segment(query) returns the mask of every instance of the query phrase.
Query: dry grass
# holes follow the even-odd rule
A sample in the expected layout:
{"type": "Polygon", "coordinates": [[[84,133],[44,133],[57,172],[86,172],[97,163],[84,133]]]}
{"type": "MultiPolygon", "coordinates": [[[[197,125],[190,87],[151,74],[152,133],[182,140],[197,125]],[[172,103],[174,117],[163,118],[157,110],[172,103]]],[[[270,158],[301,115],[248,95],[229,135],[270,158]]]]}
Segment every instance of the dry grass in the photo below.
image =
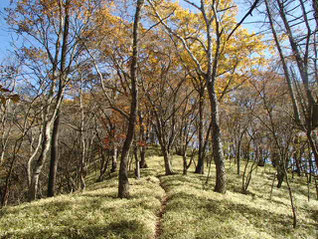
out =
{"type": "MultiPolygon", "coordinates": [[[[308,202],[305,194],[307,189],[302,179],[295,178],[292,184],[295,194],[298,211],[298,227],[293,230],[290,205],[287,191],[285,186],[281,189],[274,189],[272,201],[268,201],[273,171],[270,167],[258,169],[253,176],[248,195],[240,193],[241,185],[241,177],[235,174],[235,165],[227,164],[228,180],[228,192],[224,195],[213,192],[214,176],[214,168],[212,172],[212,177],[208,186],[204,186],[206,175],[193,174],[191,168],[187,176],[181,175],[182,159],[176,156],[172,164],[179,174],[159,177],[167,193],[168,199],[165,212],[163,216],[161,239],[172,239],[253,238],[299,238],[314,239],[318,238],[318,201],[313,198],[314,192],[313,186],[311,191],[312,200],[308,202]]],[[[8,207],[0,210],[0,238],[129,238],[134,239],[145,238],[149,239],[154,237],[157,218],[161,205],[161,200],[165,192],[160,186],[158,176],[164,173],[162,157],[153,156],[148,159],[149,169],[142,169],[142,180],[130,179],[131,199],[117,199],[117,177],[98,183],[93,183],[98,175],[90,175],[88,182],[92,183],[85,192],[59,196],[13,207],[8,207]]]]}
{"type": "MultiPolygon", "coordinates": [[[[19,206],[3,208],[0,212],[0,238],[70,238],[110,238],[108,239],[123,238],[129,239],[138,238],[152,238],[155,232],[156,217],[161,205],[161,199],[164,193],[163,189],[159,185],[159,179],[155,176],[157,173],[155,169],[142,170],[144,177],[139,180],[131,179],[131,198],[122,200],[117,198],[117,176],[104,182],[92,184],[85,192],[71,195],[63,195],[52,198],[39,200],[35,202],[23,204],[19,206]]],[[[91,181],[95,177],[91,174],[91,181]]]]}
{"type": "MultiPolygon", "coordinates": [[[[259,168],[253,176],[248,195],[240,193],[241,187],[241,177],[235,174],[235,166],[227,164],[228,179],[228,192],[224,195],[213,192],[214,176],[214,169],[212,166],[212,177],[208,186],[204,185],[207,176],[201,176],[191,173],[187,176],[179,175],[168,176],[162,177],[164,187],[168,193],[167,211],[164,217],[163,233],[160,239],[181,238],[187,239],[236,238],[271,238],[276,239],[295,238],[318,239],[318,201],[313,199],[308,203],[306,195],[300,194],[300,192],[306,192],[306,187],[301,180],[294,180],[292,186],[295,192],[296,202],[298,210],[298,228],[292,229],[292,214],[287,190],[285,186],[281,189],[274,189],[272,201],[269,201],[269,196],[273,171],[269,168],[259,168]]],[[[315,195],[313,185],[311,195],[315,195]]],[[[178,162],[174,166],[179,167],[178,162]]],[[[181,174],[181,167],[179,171],[181,174]]]]}

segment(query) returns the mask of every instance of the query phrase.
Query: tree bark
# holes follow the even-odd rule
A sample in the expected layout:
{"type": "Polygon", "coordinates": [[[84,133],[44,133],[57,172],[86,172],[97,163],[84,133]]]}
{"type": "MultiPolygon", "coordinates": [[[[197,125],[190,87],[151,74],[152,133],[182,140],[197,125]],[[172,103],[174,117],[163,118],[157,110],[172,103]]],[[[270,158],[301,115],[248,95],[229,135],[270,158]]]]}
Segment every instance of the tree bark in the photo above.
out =
{"type": "Polygon", "coordinates": [[[195,170],[195,173],[202,174],[204,174],[204,156],[203,149],[204,151],[203,142],[203,115],[204,97],[204,93],[201,92],[204,90],[204,87],[202,91],[202,88],[201,91],[199,95],[199,127],[198,131],[199,135],[199,147],[198,158],[198,162],[197,166],[195,170]]]}
{"type": "MultiPolygon", "coordinates": [[[[51,142],[51,152],[50,169],[49,174],[48,189],[47,196],[52,198],[55,194],[55,187],[57,171],[58,161],[58,145],[59,131],[60,115],[60,111],[58,107],[56,117],[54,121],[53,126],[51,142]]],[[[64,20],[62,46],[61,52],[60,71],[58,91],[58,95],[57,102],[59,99],[59,97],[63,99],[63,87],[65,75],[66,56],[68,47],[69,24],[69,6],[70,2],[67,0],[65,4],[64,13],[65,15],[64,20]]],[[[63,4],[60,4],[61,9],[63,4]]]]}
{"type": "Polygon", "coordinates": [[[143,122],[144,119],[141,113],[139,113],[140,131],[140,136],[142,143],[141,141],[142,145],[138,148],[140,148],[140,168],[148,168],[148,166],[146,162],[146,146],[147,142],[146,138],[145,129],[143,122]]]}
{"type": "Polygon", "coordinates": [[[167,149],[162,149],[164,160],[165,170],[165,174],[168,175],[172,175],[173,173],[171,162],[171,158],[170,154],[167,149]]]}
{"type": "Polygon", "coordinates": [[[148,168],[148,166],[146,162],[146,151],[145,146],[142,146],[140,150],[140,168],[148,168]]]}
{"type": "Polygon", "coordinates": [[[237,170],[237,174],[240,175],[240,167],[241,167],[240,163],[241,145],[242,137],[240,137],[238,141],[236,152],[236,156],[237,170]]]}
{"type": "Polygon", "coordinates": [[[112,162],[111,173],[116,172],[117,168],[117,147],[114,146],[113,150],[112,151],[113,155],[112,156],[112,162]]]}
{"type": "Polygon", "coordinates": [[[134,146],[134,150],[135,166],[135,175],[136,179],[140,179],[140,162],[138,158],[138,149],[136,143],[134,146]]]}
{"type": "Polygon", "coordinates": [[[138,34],[140,17],[141,11],[145,0],[137,0],[136,12],[135,13],[133,29],[133,52],[131,62],[130,74],[131,82],[131,102],[129,119],[127,132],[125,141],[122,149],[119,175],[118,198],[129,198],[129,186],[127,165],[128,163],[128,153],[132,143],[135,131],[135,125],[137,116],[138,104],[138,96],[137,73],[138,48],[138,34]]]}
{"type": "Polygon", "coordinates": [[[53,197],[55,194],[55,188],[57,171],[58,161],[58,148],[59,128],[59,121],[60,117],[58,114],[54,122],[52,134],[51,145],[51,157],[49,174],[48,189],[47,196],[49,197],[53,197]]]}
{"type": "Polygon", "coordinates": [[[48,153],[50,149],[51,143],[52,134],[51,133],[53,121],[49,121],[44,123],[44,138],[42,143],[42,147],[40,155],[34,166],[31,179],[31,184],[29,190],[29,201],[35,200],[37,197],[39,181],[40,174],[44,165],[44,164],[48,157],[48,153]]]}
{"type": "Polygon", "coordinates": [[[221,131],[219,125],[219,119],[218,102],[214,86],[210,81],[208,81],[208,85],[209,89],[208,89],[211,106],[211,110],[212,132],[212,141],[213,153],[212,151],[214,161],[216,166],[216,184],[214,190],[215,192],[224,193],[226,192],[226,175],[225,166],[222,147],[221,135],[221,131]]]}

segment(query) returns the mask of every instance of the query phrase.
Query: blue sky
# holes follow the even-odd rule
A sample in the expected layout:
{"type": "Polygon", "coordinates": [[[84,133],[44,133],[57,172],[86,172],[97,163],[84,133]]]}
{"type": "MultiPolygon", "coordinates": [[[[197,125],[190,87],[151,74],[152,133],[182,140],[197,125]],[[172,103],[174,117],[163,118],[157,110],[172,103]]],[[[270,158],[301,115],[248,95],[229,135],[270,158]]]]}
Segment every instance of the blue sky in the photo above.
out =
{"type": "MultiPolygon", "coordinates": [[[[0,63],[5,56],[8,49],[10,49],[10,45],[11,37],[10,33],[8,31],[6,23],[4,19],[3,18],[3,14],[2,15],[1,13],[0,21],[0,63]]],[[[10,0],[0,0],[0,11],[3,13],[4,9],[4,8],[9,6],[10,0]]]]}
{"type": "MultiPolygon", "coordinates": [[[[0,0],[0,10],[2,14],[0,16],[0,63],[8,54],[8,50],[12,49],[11,45],[10,47],[10,41],[11,43],[12,39],[13,34],[12,34],[8,31],[8,27],[3,17],[4,8],[9,6],[10,2],[10,0],[0,0]]],[[[235,0],[239,5],[241,10],[239,16],[238,15],[239,20],[242,16],[242,13],[245,13],[245,8],[244,10],[243,4],[240,4],[240,0],[235,0]]],[[[250,25],[245,25],[245,27],[249,28],[251,31],[256,29],[256,28],[250,25]]],[[[194,2],[199,2],[196,0],[194,0],[194,2]]],[[[182,1],[181,1],[179,2],[184,2],[182,1]]],[[[249,19],[246,20],[249,21],[249,19]]]]}

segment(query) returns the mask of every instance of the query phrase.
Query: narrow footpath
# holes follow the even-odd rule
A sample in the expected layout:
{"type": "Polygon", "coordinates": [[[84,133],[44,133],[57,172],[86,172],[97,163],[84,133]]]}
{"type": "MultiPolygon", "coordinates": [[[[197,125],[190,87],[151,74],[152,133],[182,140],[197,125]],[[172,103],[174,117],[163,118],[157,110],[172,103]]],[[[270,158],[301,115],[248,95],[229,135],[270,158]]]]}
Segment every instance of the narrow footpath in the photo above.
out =
{"type": "Polygon", "coordinates": [[[166,211],[166,207],[168,199],[166,192],[166,190],[162,183],[161,178],[163,176],[157,176],[160,181],[160,185],[163,189],[165,192],[164,196],[162,198],[161,203],[161,207],[159,212],[157,216],[156,228],[155,237],[153,238],[158,239],[159,239],[162,234],[163,230],[163,224],[162,226],[163,221],[163,217],[166,211]]]}

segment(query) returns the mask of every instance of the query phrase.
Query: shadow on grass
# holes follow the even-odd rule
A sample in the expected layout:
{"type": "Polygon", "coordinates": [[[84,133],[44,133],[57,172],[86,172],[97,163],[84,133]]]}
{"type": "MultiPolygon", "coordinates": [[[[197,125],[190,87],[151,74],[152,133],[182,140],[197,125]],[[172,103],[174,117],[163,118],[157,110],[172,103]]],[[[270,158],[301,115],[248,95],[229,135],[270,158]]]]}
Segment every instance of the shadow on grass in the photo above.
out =
{"type": "Polygon", "coordinates": [[[0,238],[14,238],[35,239],[58,238],[87,239],[104,238],[111,239],[109,238],[116,239],[149,238],[151,236],[151,232],[147,229],[145,225],[141,223],[136,220],[121,220],[121,221],[109,223],[101,224],[91,224],[87,223],[85,227],[77,228],[75,224],[74,227],[66,228],[56,228],[56,230],[43,230],[39,232],[32,232],[16,234],[12,234],[8,233],[0,238]]]}
{"type": "MultiPolygon", "coordinates": [[[[285,203],[278,201],[273,202],[276,208],[273,210],[268,210],[249,205],[250,202],[244,203],[238,203],[229,199],[214,200],[205,196],[207,195],[200,195],[198,189],[202,191],[202,180],[206,180],[206,176],[202,175],[189,174],[188,176],[178,175],[163,177],[163,184],[170,191],[169,200],[167,206],[167,213],[171,212],[175,213],[180,212],[191,212],[187,217],[192,217],[198,220],[217,221],[220,226],[230,230],[230,224],[240,224],[240,220],[245,223],[243,227],[252,226],[261,231],[265,229],[273,237],[278,236],[279,238],[283,238],[287,236],[293,235],[292,222],[293,222],[291,214],[287,215],[279,212],[279,206],[286,206],[285,203]],[[185,186],[187,189],[183,191],[177,190],[179,186],[185,186]]],[[[312,213],[311,218],[317,222],[317,223],[309,223],[299,219],[299,228],[307,232],[312,236],[318,226],[318,210],[317,210],[312,213]]],[[[235,184],[235,179],[229,179],[229,191],[241,193],[240,184],[235,184]]],[[[261,194],[253,189],[250,194],[253,199],[261,194]]],[[[181,216],[181,220],[180,224],[186,224],[188,219],[181,216]]],[[[238,195],[232,195],[235,197],[241,197],[238,195]]],[[[263,203],[270,203],[267,200],[263,203]]],[[[247,198],[242,197],[242,201],[247,198]]],[[[206,229],[212,233],[211,229],[206,229]]]]}
{"type": "MultiPolygon", "coordinates": [[[[317,210],[313,210],[313,212],[311,214],[311,218],[318,224],[318,208],[317,210]]],[[[318,226],[317,227],[317,234],[318,232],[318,226]]]]}

